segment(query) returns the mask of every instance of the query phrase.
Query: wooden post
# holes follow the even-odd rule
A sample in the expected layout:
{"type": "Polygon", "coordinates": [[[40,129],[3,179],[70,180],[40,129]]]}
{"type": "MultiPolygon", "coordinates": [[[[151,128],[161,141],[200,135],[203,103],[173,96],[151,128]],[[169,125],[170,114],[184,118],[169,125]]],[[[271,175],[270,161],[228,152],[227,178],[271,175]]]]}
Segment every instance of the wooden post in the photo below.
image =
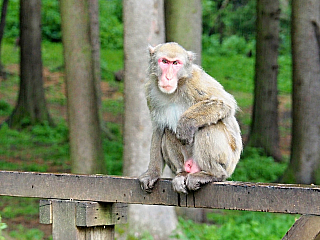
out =
{"type": "Polygon", "coordinates": [[[53,224],[52,232],[53,240],[97,240],[101,239],[112,240],[114,239],[114,225],[119,224],[126,223],[127,219],[127,204],[117,203],[102,203],[86,201],[60,200],[40,200],[40,223],[45,224],[53,224]]]}

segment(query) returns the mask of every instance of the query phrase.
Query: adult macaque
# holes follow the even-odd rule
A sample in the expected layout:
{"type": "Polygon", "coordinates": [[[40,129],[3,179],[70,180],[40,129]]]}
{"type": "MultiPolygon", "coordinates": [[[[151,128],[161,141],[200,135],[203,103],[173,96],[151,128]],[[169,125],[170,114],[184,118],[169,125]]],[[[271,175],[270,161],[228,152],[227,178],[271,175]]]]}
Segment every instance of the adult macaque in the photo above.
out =
{"type": "Polygon", "coordinates": [[[194,54],[186,50],[176,43],[166,43],[153,47],[149,47],[150,56],[149,71],[149,77],[146,87],[146,95],[153,126],[150,161],[148,169],[144,174],[139,177],[141,185],[147,192],[151,192],[156,181],[160,178],[165,162],[176,175],[172,182],[174,190],[180,193],[185,193],[199,189],[202,184],[215,181],[223,181],[232,174],[239,160],[242,149],[242,143],[239,126],[235,117],[237,106],[235,99],[214,79],[203,71],[199,66],[193,64],[194,54]]]}

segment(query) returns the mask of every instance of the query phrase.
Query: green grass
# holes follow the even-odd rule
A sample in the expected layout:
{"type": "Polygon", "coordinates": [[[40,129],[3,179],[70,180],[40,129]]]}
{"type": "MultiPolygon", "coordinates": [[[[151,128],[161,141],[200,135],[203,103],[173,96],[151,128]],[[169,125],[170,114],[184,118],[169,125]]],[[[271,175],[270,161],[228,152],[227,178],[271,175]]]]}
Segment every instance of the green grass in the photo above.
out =
{"type": "Polygon", "coordinates": [[[256,239],[263,240],[278,240],[282,238],[298,217],[297,215],[290,215],[269,213],[251,212],[243,212],[237,211],[225,210],[223,211],[215,211],[208,215],[208,220],[213,221],[214,224],[196,224],[189,220],[179,219],[180,230],[182,230],[184,234],[177,234],[177,239],[200,240],[252,240],[256,239]]]}

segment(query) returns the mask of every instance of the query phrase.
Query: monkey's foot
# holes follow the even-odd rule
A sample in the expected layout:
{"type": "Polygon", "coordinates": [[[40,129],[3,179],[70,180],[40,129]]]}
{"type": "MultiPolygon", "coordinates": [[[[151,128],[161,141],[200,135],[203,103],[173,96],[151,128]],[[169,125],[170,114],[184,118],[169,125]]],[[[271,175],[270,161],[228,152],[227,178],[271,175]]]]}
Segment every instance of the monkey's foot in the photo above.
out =
{"type": "Polygon", "coordinates": [[[140,185],[142,189],[149,193],[151,193],[157,180],[159,179],[159,176],[153,176],[151,175],[147,172],[146,172],[139,177],[140,185]]]}
{"type": "Polygon", "coordinates": [[[187,193],[186,179],[186,175],[184,174],[179,174],[172,180],[172,184],[174,191],[179,192],[177,193],[182,193],[187,194],[188,192],[187,193]]]}
{"type": "Polygon", "coordinates": [[[188,190],[193,191],[200,189],[201,185],[203,185],[212,182],[218,181],[222,181],[226,179],[226,178],[224,175],[220,177],[216,177],[202,171],[196,173],[188,174],[186,180],[186,186],[188,190]]]}

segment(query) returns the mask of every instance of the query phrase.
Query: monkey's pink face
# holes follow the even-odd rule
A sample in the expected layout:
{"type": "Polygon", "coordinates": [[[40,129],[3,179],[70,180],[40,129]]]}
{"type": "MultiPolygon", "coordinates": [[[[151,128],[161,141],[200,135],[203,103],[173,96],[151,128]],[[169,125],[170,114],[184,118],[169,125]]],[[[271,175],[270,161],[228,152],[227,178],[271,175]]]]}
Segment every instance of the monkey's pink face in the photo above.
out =
{"type": "Polygon", "coordinates": [[[174,92],[177,88],[178,84],[178,72],[180,68],[184,66],[182,61],[178,59],[161,58],[158,60],[158,64],[162,71],[161,77],[160,75],[158,85],[161,91],[165,93],[170,94],[174,92]]]}

